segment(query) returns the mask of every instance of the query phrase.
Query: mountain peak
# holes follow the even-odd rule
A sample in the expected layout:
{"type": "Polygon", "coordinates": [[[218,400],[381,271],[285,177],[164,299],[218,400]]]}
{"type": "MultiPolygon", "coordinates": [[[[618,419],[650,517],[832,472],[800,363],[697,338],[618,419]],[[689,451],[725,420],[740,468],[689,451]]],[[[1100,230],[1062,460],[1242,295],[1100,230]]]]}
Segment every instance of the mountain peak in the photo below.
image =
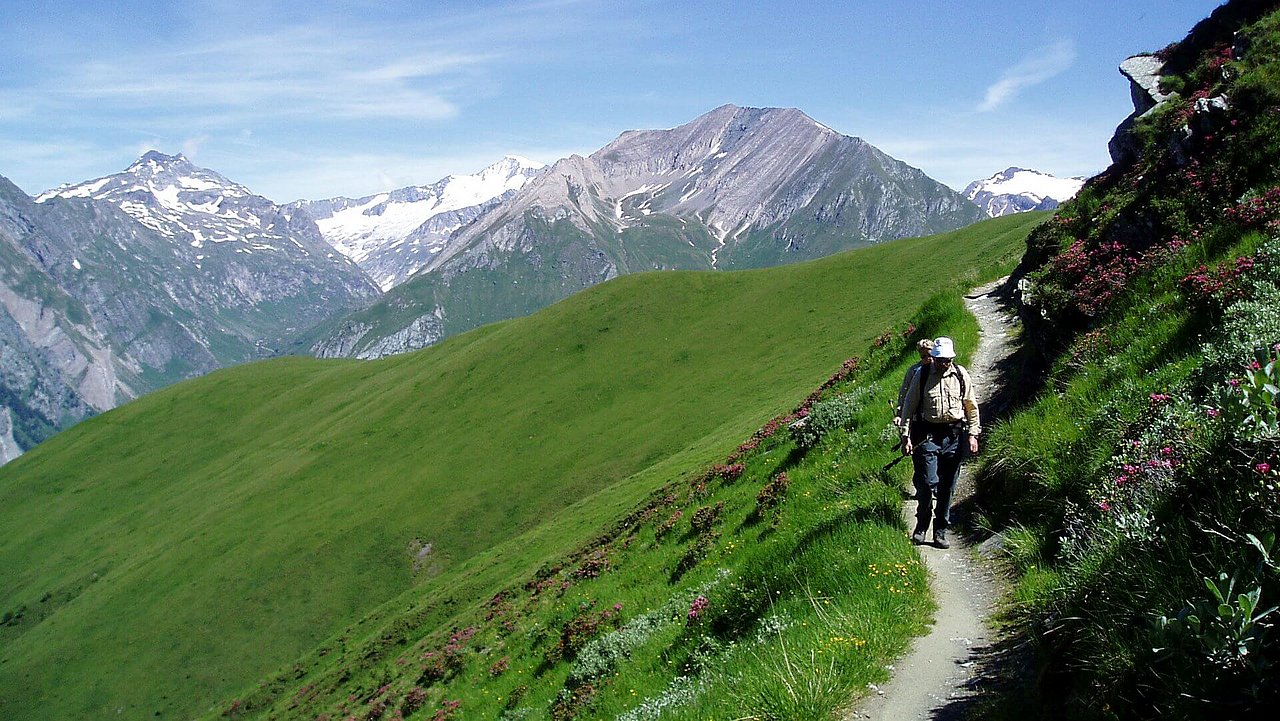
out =
{"type": "Polygon", "coordinates": [[[155,150],[148,150],[126,170],[131,171],[150,165],[165,167],[192,166],[191,162],[181,153],[174,155],[168,155],[155,150]]]}
{"type": "Polygon", "coordinates": [[[992,217],[1033,210],[1050,210],[1056,208],[1058,204],[1074,196],[1085,182],[1079,178],[1060,178],[1035,170],[1012,166],[983,180],[975,180],[967,186],[961,194],[984,209],[992,217]]]}

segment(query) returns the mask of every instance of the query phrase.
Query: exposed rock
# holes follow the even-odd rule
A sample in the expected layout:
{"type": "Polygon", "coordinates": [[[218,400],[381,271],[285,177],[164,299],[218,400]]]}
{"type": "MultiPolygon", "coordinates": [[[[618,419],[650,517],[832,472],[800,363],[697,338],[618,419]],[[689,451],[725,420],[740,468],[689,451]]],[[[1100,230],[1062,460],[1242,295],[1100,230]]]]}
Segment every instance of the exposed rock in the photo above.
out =
{"type": "Polygon", "coordinates": [[[23,450],[17,443],[13,435],[12,415],[9,408],[0,406],[0,466],[22,455],[23,450]]]}
{"type": "Polygon", "coordinates": [[[390,335],[380,338],[357,353],[356,357],[360,359],[374,359],[422,348],[439,341],[444,336],[443,323],[444,314],[442,308],[437,307],[433,313],[419,317],[408,326],[390,335]]]}
{"type": "Polygon", "coordinates": [[[1138,157],[1139,149],[1133,136],[1132,130],[1137,118],[1153,111],[1168,100],[1177,97],[1177,93],[1163,93],[1160,89],[1161,72],[1164,65],[1160,59],[1152,55],[1143,54],[1130,57],[1121,63],[1119,70],[1130,82],[1131,98],[1135,110],[1119,125],[1108,144],[1108,149],[1113,162],[1120,164],[1132,163],[1138,157]]]}
{"type": "Polygon", "coordinates": [[[347,322],[342,324],[339,328],[322,340],[312,345],[309,350],[311,354],[319,358],[331,358],[354,357],[359,340],[374,326],[366,323],[347,322]]]}
{"type": "Polygon", "coordinates": [[[1169,98],[1176,97],[1176,93],[1165,93],[1160,90],[1161,72],[1165,63],[1153,55],[1137,55],[1126,59],[1120,66],[1120,73],[1130,80],[1131,98],[1136,112],[1141,116],[1169,98]]]}

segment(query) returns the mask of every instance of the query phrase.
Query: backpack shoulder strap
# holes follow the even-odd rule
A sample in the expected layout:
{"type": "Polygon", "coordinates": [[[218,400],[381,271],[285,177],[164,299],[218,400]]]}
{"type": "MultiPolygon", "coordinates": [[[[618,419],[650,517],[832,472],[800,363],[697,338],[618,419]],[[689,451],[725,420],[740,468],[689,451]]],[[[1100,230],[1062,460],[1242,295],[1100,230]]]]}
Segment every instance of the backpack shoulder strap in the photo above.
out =
{"type": "Polygon", "coordinates": [[[917,391],[917,401],[916,408],[913,414],[913,418],[918,419],[922,418],[927,380],[931,370],[931,366],[921,363],[916,372],[916,377],[918,378],[917,391]]]}

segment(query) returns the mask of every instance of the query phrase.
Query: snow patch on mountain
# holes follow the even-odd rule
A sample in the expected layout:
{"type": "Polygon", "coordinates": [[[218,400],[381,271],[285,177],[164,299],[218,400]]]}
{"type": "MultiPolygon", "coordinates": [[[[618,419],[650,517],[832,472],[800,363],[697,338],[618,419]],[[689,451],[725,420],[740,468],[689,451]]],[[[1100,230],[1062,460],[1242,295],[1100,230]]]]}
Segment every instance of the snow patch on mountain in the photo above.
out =
{"type": "Polygon", "coordinates": [[[35,197],[36,203],[45,203],[54,198],[85,198],[109,202],[119,207],[144,225],[170,238],[192,238],[191,246],[199,247],[206,241],[215,243],[241,241],[257,236],[274,220],[279,208],[268,200],[208,169],[197,167],[181,154],[170,156],[150,150],[121,173],[47,191],[35,197]]]}
{"type": "Polygon", "coordinates": [[[964,196],[982,208],[991,217],[1035,210],[1050,210],[1074,196],[1084,184],[1084,178],[1060,178],[1038,171],[1015,167],[1011,167],[985,179],[973,181],[961,192],[964,196]]]}
{"type": "Polygon", "coordinates": [[[316,201],[299,201],[289,206],[303,209],[314,218],[327,243],[359,265],[385,290],[399,283],[427,264],[430,257],[444,250],[451,233],[477,216],[480,208],[521,188],[543,168],[543,164],[519,156],[510,155],[472,175],[451,175],[427,186],[413,186],[356,199],[340,197],[316,201]]]}

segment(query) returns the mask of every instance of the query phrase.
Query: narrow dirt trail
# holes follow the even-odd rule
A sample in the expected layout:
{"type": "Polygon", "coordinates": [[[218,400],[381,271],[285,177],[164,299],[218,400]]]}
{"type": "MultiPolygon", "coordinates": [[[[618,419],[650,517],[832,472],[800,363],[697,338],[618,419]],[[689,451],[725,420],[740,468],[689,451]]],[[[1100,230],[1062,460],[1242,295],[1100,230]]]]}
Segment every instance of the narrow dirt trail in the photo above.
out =
{"type": "MultiPolygon", "coordinates": [[[[965,465],[958,480],[953,503],[953,528],[960,532],[953,536],[951,549],[943,550],[930,545],[919,546],[938,605],[934,623],[928,634],[917,639],[908,654],[891,669],[891,682],[869,689],[869,694],[845,718],[849,720],[899,721],[917,719],[960,719],[965,706],[976,695],[975,681],[994,640],[986,622],[998,593],[997,583],[987,568],[975,558],[974,547],[966,537],[965,500],[972,496],[972,465],[965,465]]],[[[967,307],[978,319],[981,329],[980,341],[968,367],[974,379],[984,427],[1000,415],[1003,409],[1004,367],[1012,351],[1010,336],[1015,320],[1010,301],[1012,285],[1007,277],[978,288],[965,298],[967,307]]],[[[914,525],[915,501],[903,503],[903,513],[909,528],[914,525]]]]}

